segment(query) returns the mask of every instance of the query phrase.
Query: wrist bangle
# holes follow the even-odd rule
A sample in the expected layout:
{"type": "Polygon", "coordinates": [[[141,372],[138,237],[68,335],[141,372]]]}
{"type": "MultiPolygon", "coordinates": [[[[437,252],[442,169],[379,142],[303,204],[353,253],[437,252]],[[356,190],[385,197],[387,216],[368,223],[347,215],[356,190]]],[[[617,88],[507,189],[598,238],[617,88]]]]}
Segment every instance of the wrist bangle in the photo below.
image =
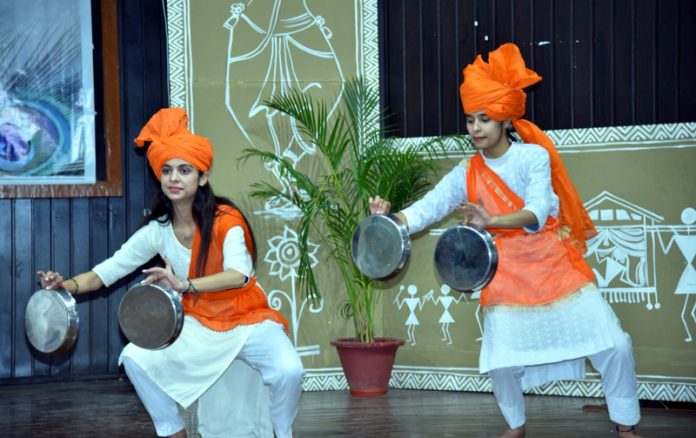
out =
{"type": "Polygon", "coordinates": [[[78,294],[79,292],[79,285],[77,281],[74,277],[72,277],[65,281],[72,281],[75,285],[75,290],[74,294],[78,294]]]}
{"type": "Polygon", "coordinates": [[[197,294],[199,293],[198,289],[194,286],[191,279],[189,278],[187,278],[188,284],[188,289],[193,289],[194,293],[197,294]]]}

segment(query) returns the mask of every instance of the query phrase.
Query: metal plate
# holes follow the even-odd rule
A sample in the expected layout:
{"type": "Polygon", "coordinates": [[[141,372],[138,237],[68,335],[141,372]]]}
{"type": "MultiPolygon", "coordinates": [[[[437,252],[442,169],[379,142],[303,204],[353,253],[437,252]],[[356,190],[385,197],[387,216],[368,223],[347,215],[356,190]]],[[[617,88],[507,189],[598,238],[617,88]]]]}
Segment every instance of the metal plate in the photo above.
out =
{"type": "Polygon", "coordinates": [[[405,265],[410,254],[411,243],[407,227],[394,215],[371,215],[362,220],[353,234],[351,251],[354,262],[360,271],[366,276],[373,279],[384,279],[392,276],[399,272],[405,265]]]}
{"type": "Polygon", "coordinates": [[[39,351],[48,354],[57,354],[62,353],[70,349],[76,340],[79,329],[79,318],[77,313],[75,300],[69,292],[61,289],[54,290],[40,289],[33,293],[28,302],[25,313],[25,334],[32,346],[39,351]]]}
{"type": "Polygon", "coordinates": [[[464,292],[471,292],[482,289],[493,277],[497,268],[498,256],[496,247],[492,237],[486,230],[470,225],[457,225],[445,231],[440,237],[437,243],[434,256],[435,267],[443,281],[452,288],[464,292]]]}
{"type": "Polygon", "coordinates": [[[173,343],[179,335],[183,326],[183,307],[180,296],[177,292],[154,285],[137,285],[127,291],[119,306],[118,317],[121,330],[130,342],[142,348],[149,349],[161,349],[173,343]]]}

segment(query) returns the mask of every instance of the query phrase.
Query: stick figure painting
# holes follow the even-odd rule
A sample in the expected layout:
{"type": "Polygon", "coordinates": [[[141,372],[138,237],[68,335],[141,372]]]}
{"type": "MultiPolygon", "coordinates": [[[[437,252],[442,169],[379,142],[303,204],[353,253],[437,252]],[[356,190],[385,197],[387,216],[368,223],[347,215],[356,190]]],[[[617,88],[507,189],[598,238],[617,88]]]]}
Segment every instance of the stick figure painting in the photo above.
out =
{"type": "Polygon", "coordinates": [[[685,266],[675,289],[674,295],[684,295],[684,302],[680,316],[682,322],[687,335],[684,342],[692,342],[693,338],[689,327],[690,323],[696,324],[696,303],[693,303],[690,310],[688,306],[690,296],[696,294],[696,270],[693,263],[696,259],[696,225],[696,209],[690,207],[683,210],[681,216],[683,226],[673,226],[669,234],[673,234],[665,244],[661,234],[658,235],[662,251],[667,254],[674,244],[679,249],[685,260],[685,266]]]}

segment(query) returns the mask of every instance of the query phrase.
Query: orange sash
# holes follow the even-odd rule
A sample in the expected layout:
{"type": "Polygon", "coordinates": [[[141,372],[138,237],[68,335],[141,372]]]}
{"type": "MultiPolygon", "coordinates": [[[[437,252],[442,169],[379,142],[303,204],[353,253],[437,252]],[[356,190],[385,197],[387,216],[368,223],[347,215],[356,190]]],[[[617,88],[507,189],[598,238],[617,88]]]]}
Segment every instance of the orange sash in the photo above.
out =
{"type": "MultiPolygon", "coordinates": [[[[480,301],[482,306],[501,304],[524,305],[538,305],[550,303],[573,292],[594,279],[594,275],[566,228],[556,219],[549,216],[543,229],[536,233],[528,233],[521,228],[492,228],[488,229],[494,236],[498,254],[498,268],[492,280],[482,291],[480,301]]],[[[524,201],[511,190],[485,163],[480,154],[476,154],[470,161],[467,173],[467,196],[470,201],[479,203],[493,216],[513,213],[523,209],[524,201]]]]}
{"type": "MultiPolygon", "coordinates": [[[[207,293],[195,294],[185,294],[182,299],[185,314],[193,316],[205,326],[215,331],[226,331],[240,325],[248,325],[258,323],[265,320],[270,320],[283,324],[287,332],[288,326],[287,320],[278,312],[270,308],[263,290],[256,283],[255,276],[243,287],[207,293]]],[[[223,205],[218,207],[206,266],[202,276],[212,275],[223,271],[223,244],[228,231],[235,226],[243,227],[247,249],[252,253],[251,239],[247,224],[238,210],[228,206],[223,205]]],[[[189,272],[189,278],[194,278],[201,237],[197,227],[194,236],[191,262],[189,272]]]]}

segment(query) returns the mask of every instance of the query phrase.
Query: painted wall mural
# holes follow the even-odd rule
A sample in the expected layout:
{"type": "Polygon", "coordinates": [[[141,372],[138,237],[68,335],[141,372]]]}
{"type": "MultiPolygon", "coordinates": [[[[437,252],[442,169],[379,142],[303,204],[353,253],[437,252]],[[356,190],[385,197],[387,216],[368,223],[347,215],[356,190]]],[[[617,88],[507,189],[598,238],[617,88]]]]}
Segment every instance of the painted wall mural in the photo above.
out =
{"type": "MultiPolygon", "coordinates": [[[[231,3],[230,17],[222,26],[229,31],[225,91],[225,104],[230,116],[251,148],[263,148],[266,144],[261,144],[248,132],[256,126],[266,126],[268,131],[263,143],[271,142],[275,153],[289,159],[295,168],[302,159],[316,154],[316,147],[303,139],[293,120],[275,110],[269,109],[264,103],[293,89],[300,89],[304,94],[312,95],[323,90],[325,84],[312,75],[312,70],[318,68],[337,78],[342,90],[345,78],[331,40],[333,33],[322,16],[313,13],[306,2],[301,0],[272,2],[270,13],[265,8],[270,5],[261,2],[231,3]],[[252,85],[253,92],[246,90],[240,91],[237,75],[244,70],[260,74],[260,80],[252,85]],[[288,126],[291,134],[286,136],[288,126]]],[[[277,276],[290,290],[274,289],[268,295],[270,304],[274,309],[284,311],[284,305],[289,307],[293,339],[301,356],[320,354],[320,345],[301,346],[297,344],[297,335],[304,308],[316,314],[322,310],[323,304],[314,305],[297,294],[297,268],[299,264],[299,248],[297,244],[297,233],[285,223],[282,234],[274,236],[268,241],[270,248],[263,261],[271,263],[270,275],[277,276]]],[[[285,222],[298,218],[298,210],[285,199],[279,197],[266,201],[263,209],[254,213],[266,216],[274,216],[285,222]]],[[[288,194],[296,191],[292,180],[282,175],[273,164],[267,163],[265,168],[283,188],[283,192],[288,194]]],[[[339,90],[328,113],[332,115],[342,96],[339,90]]],[[[312,243],[312,266],[319,264],[315,254],[319,246],[312,243]]]]}
{"type": "MultiPolygon", "coordinates": [[[[223,26],[229,30],[228,53],[225,88],[226,106],[230,115],[251,147],[262,147],[247,133],[252,126],[266,125],[275,153],[288,159],[296,166],[303,157],[315,155],[315,145],[309,144],[303,139],[293,121],[263,104],[279,95],[286,95],[291,89],[299,89],[310,96],[325,87],[311,72],[317,68],[337,78],[341,90],[345,78],[331,40],[333,33],[323,17],[312,12],[305,0],[284,1],[273,2],[270,17],[264,14],[254,14],[252,9],[266,7],[262,2],[232,3],[230,10],[230,17],[223,26]],[[261,73],[261,79],[253,87],[253,93],[239,92],[235,76],[244,69],[261,73]],[[289,122],[291,133],[288,139],[284,134],[283,126],[289,122]]],[[[265,204],[265,212],[288,219],[297,218],[297,210],[284,199],[272,199],[265,204]]],[[[285,179],[275,167],[266,169],[271,172],[287,193],[294,191],[293,182],[285,179]]],[[[329,115],[333,114],[341,98],[340,91],[330,106],[329,115]]]]}
{"type": "MultiPolygon", "coordinates": [[[[224,52],[220,51],[216,58],[224,54],[225,67],[210,74],[225,74],[213,81],[224,83],[224,91],[216,95],[215,107],[224,104],[226,116],[221,122],[237,137],[236,152],[246,147],[269,149],[289,159],[295,167],[304,164],[315,155],[315,146],[304,141],[292,120],[265,106],[265,102],[292,89],[299,89],[317,99],[331,99],[329,115],[333,114],[340,101],[344,82],[348,76],[361,75],[374,85],[377,79],[377,60],[357,63],[358,53],[376,52],[376,34],[362,34],[359,29],[364,17],[372,14],[376,20],[376,3],[364,8],[363,2],[312,2],[304,0],[251,1],[242,2],[219,1],[208,3],[203,13],[216,10],[208,16],[218,18],[223,10],[226,18],[219,26],[224,30],[224,52]],[[343,26],[337,49],[333,28],[338,22],[343,26]],[[329,13],[331,18],[325,19],[322,10],[329,13]],[[350,54],[345,62],[340,60],[350,54]]],[[[271,199],[252,212],[261,221],[271,222],[264,261],[268,265],[268,275],[276,280],[268,291],[269,302],[272,307],[287,314],[296,348],[302,357],[320,355],[321,345],[317,343],[304,345],[298,337],[304,313],[320,313],[324,307],[324,302],[313,304],[297,292],[297,270],[299,258],[295,220],[299,213],[284,199],[271,199]]],[[[171,104],[187,108],[193,129],[199,132],[210,132],[204,128],[208,102],[198,103],[196,86],[199,81],[194,52],[197,42],[190,22],[196,13],[189,1],[169,1],[168,13],[171,104]]],[[[295,190],[293,181],[286,178],[271,164],[262,168],[288,194],[295,190]]],[[[312,242],[314,267],[321,262],[315,254],[321,246],[312,242]]],[[[203,45],[209,51],[211,42],[207,39],[203,45]]],[[[219,162],[219,148],[215,158],[219,162]]]]}
{"type": "MultiPolygon", "coordinates": [[[[168,0],[168,34],[171,104],[187,108],[195,131],[211,138],[216,148],[216,160],[211,177],[217,192],[246,201],[250,184],[258,180],[271,181],[290,193],[295,186],[272,167],[251,162],[239,167],[237,159],[243,149],[251,147],[283,154],[297,166],[311,166],[315,155],[314,146],[303,142],[291,122],[262,105],[264,101],[295,86],[314,97],[331,100],[332,112],[340,101],[344,80],[359,73],[372,85],[378,86],[377,0],[284,0],[210,1],[168,0]]],[[[696,402],[694,333],[696,329],[696,304],[691,297],[696,291],[696,207],[691,187],[696,187],[696,176],[689,165],[696,159],[696,123],[550,131],[600,233],[590,244],[586,256],[595,273],[600,290],[622,320],[623,328],[632,335],[638,365],[640,398],[696,402]]],[[[385,336],[403,337],[408,343],[399,351],[391,385],[397,388],[491,391],[489,379],[477,372],[481,335],[481,311],[477,293],[463,295],[440,282],[431,263],[434,246],[442,231],[457,222],[453,216],[414,237],[410,267],[385,285],[378,331],[385,336]]],[[[341,294],[331,292],[333,274],[317,241],[312,244],[310,258],[318,270],[326,301],[313,306],[297,290],[298,251],[295,210],[278,199],[249,206],[262,260],[257,273],[272,306],[284,313],[290,322],[291,337],[307,368],[305,390],[346,389],[346,383],[329,340],[351,335],[350,324],[337,314],[341,294]]],[[[600,396],[599,376],[590,369],[585,380],[573,382],[557,382],[531,391],[539,394],[600,396]]],[[[417,142],[423,139],[411,138],[402,142],[417,142]]]]}

